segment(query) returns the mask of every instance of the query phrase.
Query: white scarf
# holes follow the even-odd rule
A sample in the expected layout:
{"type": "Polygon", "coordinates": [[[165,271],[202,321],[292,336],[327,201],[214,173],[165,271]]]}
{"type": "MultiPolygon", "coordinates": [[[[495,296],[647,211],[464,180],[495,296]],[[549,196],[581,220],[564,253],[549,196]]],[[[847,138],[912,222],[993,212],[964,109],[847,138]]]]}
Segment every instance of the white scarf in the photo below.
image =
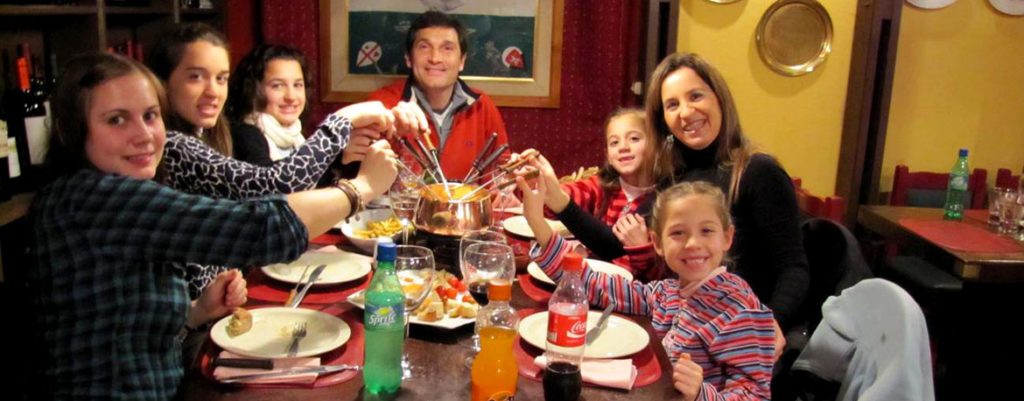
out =
{"type": "Polygon", "coordinates": [[[279,148],[286,150],[294,149],[304,144],[305,138],[302,134],[302,130],[301,121],[297,120],[287,127],[281,125],[279,121],[270,114],[259,112],[254,112],[245,118],[245,122],[255,126],[261,130],[265,136],[279,148]]]}
{"type": "Polygon", "coordinates": [[[619,184],[627,199],[627,202],[631,202],[635,199],[653,190],[655,185],[644,187],[640,187],[629,184],[619,177],[619,184]]]}

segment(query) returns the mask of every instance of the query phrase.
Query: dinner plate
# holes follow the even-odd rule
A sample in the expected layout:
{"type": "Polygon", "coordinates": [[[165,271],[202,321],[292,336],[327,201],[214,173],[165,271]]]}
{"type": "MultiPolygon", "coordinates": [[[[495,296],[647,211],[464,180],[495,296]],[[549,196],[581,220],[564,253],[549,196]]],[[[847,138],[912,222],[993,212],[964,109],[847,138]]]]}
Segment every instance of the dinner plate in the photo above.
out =
{"type": "MultiPolygon", "coordinates": [[[[447,316],[439,320],[435,321],[426,321],[420,320],[417,316],[410,314],[410,324],[414,324],[435,327],[450,330],[475,322],[476,318],[449,317],[447,316]]],[[[365,290],[361,290],[350,295],[347,299],[349,303],[361,309],[365,308],[364,296],[365,290]]]]}
{"type": "MultiPolygon", "coordinates": [[[[633,276],[629,271],[622,267],[608,262],[588,258],[584,260],[593,271],[614,275],[621,276],[632,282],[633,276]]],[[[527,271],[529,275],[539,281],[553,285],[556,283],[549,278],[535,262],[531,262],[527,267],[527,271]]]]}
{"type": "Polygon", "coordinates": [[[250,309],[253,320],[252,328],[243,334],[232,337],[226,331],[231,315],[223,318],[214,324],[210,332],[212,340],[220,347],[233,353],[256,358],[280,358],[287,357],[289,347],[292,341],[291,332],[295,323],[306,322],[307,335],[300,340],[296,357],[314,356],[334,350],[347,342],[351,335],[351,329],[342,319],[312,309],[278,307],[250,309]]]}
{"type": "MultiPolygon", "coordinates": [[[[524,216],[519,215],[504,219],[503,226],[506,231],[519,236],[529,238],[534,238],[534,235],[524,216]]],[[[566,228],[564,224],[559,221],[557,221],[546,219],[549,226],[556,232],[567,238],[572,237],[572,233],[566,228]]]]}
{"type": "MultiPolygon", "coordinates": [[[[628,319],[613,314],[609,317],[606,328],[593,343],[585,347],[584,358],[616,358],[631,355],[644,349],[649,344],[649,335],[642,327],[628,319]]],[[[528,343],[543,350],[546,344],[548,313],[545,311],[528,316],[520,321],[518,330],[520,337],[528,343]]],[[[587,330],[593,329],[600,317],[601,313],[596,311],[589,311],[587,317],[587,330]]]]}
{"type": "Polygon", "coordinates": [[[327,266],[313,285],[329,285],[349,282],[363,277],[370,273],[372,258],[354,253],[342,251],[338,252],[327,252],[307,251],[296,260],[290,263],[264,266],[262,270],[267,276],[277,280],[289,283],[297,283],[307,278],[314,268],[322,264],[327,266]],[[302,275],[307,266],[312,267],[302,275]]]}

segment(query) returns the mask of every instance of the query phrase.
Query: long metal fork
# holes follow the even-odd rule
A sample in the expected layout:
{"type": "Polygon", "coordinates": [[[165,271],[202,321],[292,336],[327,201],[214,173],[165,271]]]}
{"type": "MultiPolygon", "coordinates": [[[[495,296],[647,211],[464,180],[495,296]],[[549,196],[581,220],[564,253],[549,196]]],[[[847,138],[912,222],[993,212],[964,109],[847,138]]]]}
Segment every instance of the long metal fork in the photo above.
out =
{"type": "Polygon", "coordinates": [[[307,332],[307,322],[300,322],[293,325],[292,334],[292,341],[289,347],[287,357],[295,357],[298,351],[299,341],[306,336],[307,332]]]}

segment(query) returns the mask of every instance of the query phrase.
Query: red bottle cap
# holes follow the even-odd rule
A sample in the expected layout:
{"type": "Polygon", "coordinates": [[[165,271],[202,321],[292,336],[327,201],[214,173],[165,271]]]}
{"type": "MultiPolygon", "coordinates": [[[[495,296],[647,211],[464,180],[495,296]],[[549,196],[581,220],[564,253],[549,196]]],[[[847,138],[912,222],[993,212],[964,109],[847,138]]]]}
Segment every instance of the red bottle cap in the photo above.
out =
{"type": "Polygon", "coordinates": [[[568,252],[563,258],[562,267],[563,271],[570,271],[577,272],[582,271],[583,267],[583,256],[574,252],[568,252]]]}

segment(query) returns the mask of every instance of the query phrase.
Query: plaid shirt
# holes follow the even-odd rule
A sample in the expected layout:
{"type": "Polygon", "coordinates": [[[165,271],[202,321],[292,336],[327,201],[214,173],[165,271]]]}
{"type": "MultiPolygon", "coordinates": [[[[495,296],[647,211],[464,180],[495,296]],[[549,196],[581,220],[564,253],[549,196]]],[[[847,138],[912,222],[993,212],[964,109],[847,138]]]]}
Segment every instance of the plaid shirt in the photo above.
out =
{"type": "Polygon", "coordinates": [[[177,263],[188,261],[229,265],[254,265],[292,260],[305,250],[308,233],[280,195],[246,202],[213,199],[181,193],[152,182],[84,170],[57,180],[40,191],[32,207],[36,265],[29,276],[38,337],[39,385],[32,387],[39,399],[119,399],[170,400],[176,393],[183,373],[176,336],[184,325],[189,303],[182,270],[177,263]]]}

